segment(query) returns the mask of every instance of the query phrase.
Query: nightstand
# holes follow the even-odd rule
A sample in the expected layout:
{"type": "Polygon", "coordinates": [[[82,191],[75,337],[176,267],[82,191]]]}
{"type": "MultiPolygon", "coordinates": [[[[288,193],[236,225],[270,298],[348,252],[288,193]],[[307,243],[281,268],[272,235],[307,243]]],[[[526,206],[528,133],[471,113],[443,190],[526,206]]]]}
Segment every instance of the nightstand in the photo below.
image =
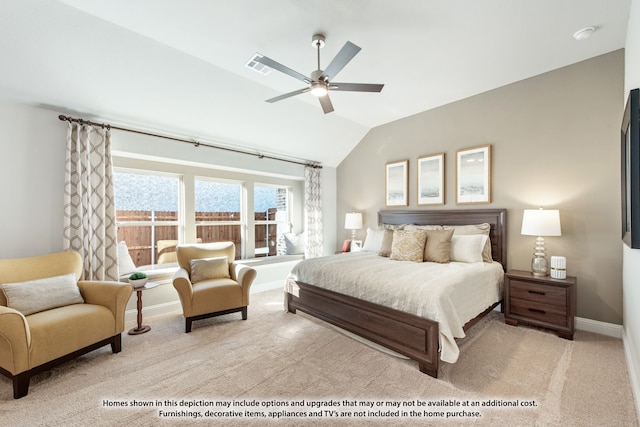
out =
{"type": "Polygon", "coordinates": [[[505,273],[504,296],[505,310],[504,308],[505,323],[515,326],[520,322],[555,330],[560,337],[572,340],[575,329],[574,321],[576,313],[576,277],[569,276],[565,279],[554,279],[549,276],[539,277],[527,271],[512,270],[505,273]]]}

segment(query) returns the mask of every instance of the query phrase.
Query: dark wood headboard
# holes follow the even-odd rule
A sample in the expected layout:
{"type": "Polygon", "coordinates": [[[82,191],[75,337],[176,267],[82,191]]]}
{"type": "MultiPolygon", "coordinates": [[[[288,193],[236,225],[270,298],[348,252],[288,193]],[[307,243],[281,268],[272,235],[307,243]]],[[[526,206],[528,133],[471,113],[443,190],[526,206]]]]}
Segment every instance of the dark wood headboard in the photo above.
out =
{"type": "Polygon", "coordinates": [[[502,264],[505,271],[507,270],[507,228],[506,217],[507,213],[506,209],[478,209],[474,210],[382,210],[378,212],[378,224],[400,225],[405,224],[428,225],[463,225],[489,223],[491,227],[490,232],[490,237],[492,248],[492,258],[496,261],[502,264]]]}

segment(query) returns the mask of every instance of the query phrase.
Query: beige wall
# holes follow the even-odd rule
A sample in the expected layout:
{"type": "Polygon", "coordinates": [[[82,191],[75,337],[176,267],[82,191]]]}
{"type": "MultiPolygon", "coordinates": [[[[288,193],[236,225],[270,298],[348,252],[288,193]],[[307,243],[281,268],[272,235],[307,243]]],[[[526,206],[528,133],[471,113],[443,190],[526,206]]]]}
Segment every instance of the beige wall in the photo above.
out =
{"type": "MultiPolygon", "coordinates": [[[[364,213],[366,226],[376,226],[376,212],[384,206],[384,164],[391,161],[409,159],[409,208],[417,208],[416,183],[416,159],[423,155],[445,152],[445,186],[446,204],[435,209],[490,208],[508,208],[508,267],[514,269],[529,269],[535,238],[519,235],[523,209],[540,207],[560,209],[563,236],[546,238],[547,254],[567,256],[568,274],[578,277],[578,317],[618,324],[622,324],[622,305],[620,223],[619,131],[623,105],[624,51],[620,50],[531,78],[378,127],[372,130],[339,166],[337,172],[337,241],[347,238],[349,232],[343,229],[345,212],[359,211],[364,213]],[[455,158],[456,150],[485,144],[492,145],[492,203],[477,205],[455,205],[455,158]]],[[[364,238],[364,229],[358,236],[364,238]]]]}

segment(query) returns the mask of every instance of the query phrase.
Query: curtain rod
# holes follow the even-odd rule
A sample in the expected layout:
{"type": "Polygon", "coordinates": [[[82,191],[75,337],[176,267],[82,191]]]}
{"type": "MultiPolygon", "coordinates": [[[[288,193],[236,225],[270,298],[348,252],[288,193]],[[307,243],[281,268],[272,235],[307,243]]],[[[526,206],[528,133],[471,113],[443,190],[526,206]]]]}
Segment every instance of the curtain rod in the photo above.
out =
{"type": "Polygon", "coordinates": [[[103,127],[103,128],[112,129],[134,133],[149,136],[161,138],[181,142],[188,143],[196,147],[202,146],[241,154],[250,155],[263,159],[263,158],[285,162],[321,169],[322,167],[318,162],[310,161],[298,161],[265,154],[258,153],[227,147],[219,146],[194,140],[190,140],[163,135],[122,127],[112,125],[104,123],[98,123],[63,115],[59,115],[58,118],[62,121],[75,122],[80,124],[84,124],[103,127]]]}

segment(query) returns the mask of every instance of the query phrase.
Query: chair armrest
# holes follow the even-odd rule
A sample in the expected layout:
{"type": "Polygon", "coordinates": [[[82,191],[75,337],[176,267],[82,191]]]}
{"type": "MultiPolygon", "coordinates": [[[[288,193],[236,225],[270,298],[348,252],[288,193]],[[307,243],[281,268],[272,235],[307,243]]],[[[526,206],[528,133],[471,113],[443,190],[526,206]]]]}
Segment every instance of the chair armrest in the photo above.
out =
{"type": "Polygon", "coordinates": [[[104,306],[111,310],[116,321],[116,334],[124,331],[124,315],[127,303],[133,291],[133,286],[127,283],[104,281],[85,281],[83,280],[78,282],[78,286],[83,297],[86,303],[104,306]]]}
{"type": "Polygon", "coordinates": [[[193,293],[192,283],[191,282],[187,270],[183,268],[179,268],[175,273],[173,277],[173,285],[178,293],[185,316],[186,314],[191,312],[193,293]]]}
{"type": "Polygon", "coordinates": [[[4,306],[0,306],[0,366],[14,375],[21,373],[30,369],[29,356],[29,349],[31,342],[30,331],[25,316],[18,311],[4,306]]]}
{"type": "Polygon", "coordinates": [[[232,279],[239,283],[242,287],[248,291],[257,274],[256,270],[246,265],[237,263],[230,263],[230,274],[232,279]]]}

